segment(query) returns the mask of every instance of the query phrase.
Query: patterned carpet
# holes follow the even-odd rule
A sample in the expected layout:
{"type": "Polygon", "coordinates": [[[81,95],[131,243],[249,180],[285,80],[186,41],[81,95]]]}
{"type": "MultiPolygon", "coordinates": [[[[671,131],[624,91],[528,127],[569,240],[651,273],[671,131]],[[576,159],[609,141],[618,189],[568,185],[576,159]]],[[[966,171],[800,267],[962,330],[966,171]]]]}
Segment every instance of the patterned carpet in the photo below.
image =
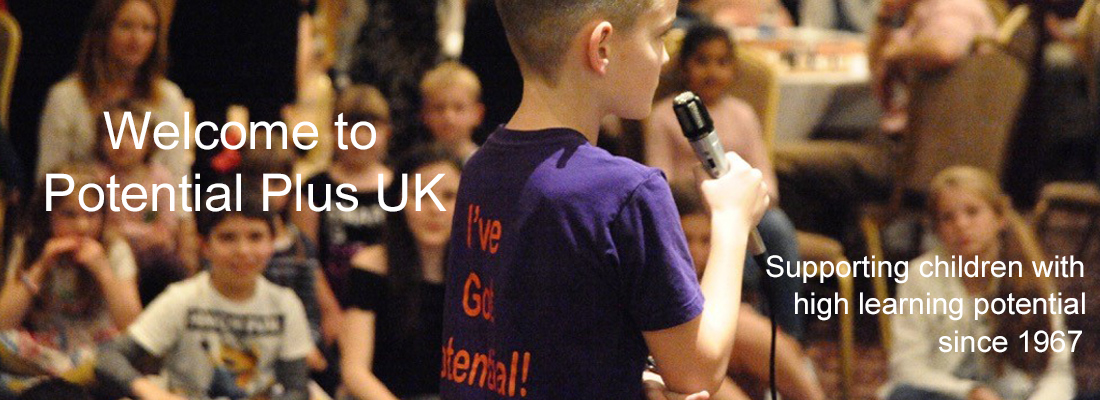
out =
{"type": "MultiPolygon", "coordinates": [[[[1100,339],[1100,320],[1096,316],[1100,309],[1100,273],[1091,269],[1100,259],[1100,243],[1091,243],[1090,250],[1091,258],[1086,258],[1085,278],[1081,279],[1061,279],[1057,282],[1064,295],[1079,297],[1081,292],[1087,293],[1086,311],[1092,315],[1067,316],[1068,329],[1084,331],[1073,356],[1079,394],[1088,393],[1095,395],[1100,393],[1100,339]]],[[[887,356],[880,343],[877,320],[869,316],[858,316],[856,329],[857,347],[852,399],[866,400],[875,399],[878,387],[885,383],[888,377],[887,356]]],[[[822,322],[812,318],[808,321],[811,340],[807,350],[818,368],[819,376],[828,396],[835,399],[840,397],[839,380],[840,358],[837,342],[839,325],[833,320],[822,322]]],[[[1051,227],[1042,239],[1049,255],[1066,255],[1075,254],[1081,260],[1081,254],[1076,254],[1079,242],[1084,235],[1087,218],[1063,213],[1054,213],[1051,227]]],[[[869,292],[869,287],[858,287],[869,292]]]]}

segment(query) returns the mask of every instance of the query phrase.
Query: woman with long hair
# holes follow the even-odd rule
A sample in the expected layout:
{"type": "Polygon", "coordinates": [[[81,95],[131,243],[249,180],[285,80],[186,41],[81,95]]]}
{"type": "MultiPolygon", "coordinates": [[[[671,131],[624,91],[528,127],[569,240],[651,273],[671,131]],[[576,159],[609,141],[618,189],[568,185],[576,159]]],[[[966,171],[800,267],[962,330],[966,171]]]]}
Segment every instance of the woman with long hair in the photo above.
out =
{"type": "MultiPolygon", "coordinates": [[[[136,100],[148,105],[156,120],[174,123],[179,130],[184,129],[185,98],[178,86],[164,78],[167,50],[164,37],[166,29],[161,3],[156,0],[101,0],[95,6],[88,20],[88,24],[78,56],[76,70],[51,88],[42,116],[39,133],[40,137],[37,172],[40,176],[58,165],[67,161],[92,159],[96,143],[94,139],[98,124],[97,111],[123,100],[136,100]]],[[[190,161],[182,143],[177,143],[176,149],[159,152],[156,160],[167,167],[176,177],[188,175],[190,161]]],[[[144,146],[155,146],[149,133],[144,146]]],[[[118,129],[120,121],[112,119],[113,129],[118,129]]],[[[150,132],[155,126],[148,126],[150,132]]]]}
{"type": "MultiPolygon", "coordinates": [[[[438,346],[442,331],[445,261],[462,163],[441,147],[415,148],[397,163],[396,176],[408,176],[405,190],[410,194],[416,189],[410,185],[418,174],[422,182],[432,181],[437,175],[444,175],[432,188],[446,212],[441,210],[429,201],[418,211],[410,198],[403,211],[388,213],[386,231],[383,244],[366,248],[353,257],[349,282],[353,295],[341,338],[342,370],[344,384],[352,399],[425,399],[438,397],[441,354],[438,346]]],[[[386,193],[387,205],[401,204],[404,191],[395,186],[386,193]]]]}

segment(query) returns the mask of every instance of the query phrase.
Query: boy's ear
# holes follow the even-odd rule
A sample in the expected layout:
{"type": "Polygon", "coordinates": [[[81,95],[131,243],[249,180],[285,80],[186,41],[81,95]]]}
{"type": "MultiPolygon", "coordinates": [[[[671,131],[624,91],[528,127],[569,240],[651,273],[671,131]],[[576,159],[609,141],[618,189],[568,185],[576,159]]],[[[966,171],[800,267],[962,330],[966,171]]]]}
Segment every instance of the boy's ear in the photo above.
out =
{"type": "Polygon", "coordinates": [[[586,54],[589,66],[595,72],[600,75],[606,74],[608,66],[610,63],[610,51],[609,40],[614,31],[612,24],[607,21],[601,21],[592,30],[586,44],[586,54]]]}
{"type": "Polygon", "coordinates": [[[484,122],[484,118],[486,113],[486,109],[485,104],[479,101],[475,104],[475,108],[477,115],[477,122],[479,126],[484,122]]]}

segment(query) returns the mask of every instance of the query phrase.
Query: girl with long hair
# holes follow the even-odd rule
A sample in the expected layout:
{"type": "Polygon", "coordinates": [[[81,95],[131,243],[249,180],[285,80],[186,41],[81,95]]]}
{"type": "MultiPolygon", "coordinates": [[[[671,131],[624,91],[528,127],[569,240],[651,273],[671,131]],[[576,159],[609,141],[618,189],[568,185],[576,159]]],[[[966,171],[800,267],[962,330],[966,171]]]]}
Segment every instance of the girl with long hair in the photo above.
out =
{"type": "Polygon", "coordinates": [[[929,211],[940,246],[911,262],[911,267],[935,260],[950,260],[956,256],[964,260],[1022,262],[1023,277],[925,277],[915,273],[897,288],[897,298],[922,298],[963,299],[963,315],[959,318],[943,314],[901,314],[892,318],[893,345],[890,351],[891,384],[887,388],[889,400],[924,399],[1021,400],[1026,399],[1069,399],[1074,397],[1075,386],[1070,351],[1038,351],[1033,340],[1027,349],[1020,335],[1025,333],[1065,331],[1064,317],[1059,314],[997,314],[973,315],[973,302],[980,298],[1045,298],[1056,290],[1049,278],[1033,275],[1032,262],[1044,260],[1042,251],[1030,229],[1016,211],[991,174],[973,167],[955,166],[941,172],[930,182],[929,211]],[[1007,351],[984,353],[970,349],[941,350],[940,338],[945,336],[1003,336],[1008,340],[1007,351]]]}
{"type": "MultiPolygon", "coordinates": [[[[445,261],[462,163],[441,147],[415,148],[397,164],[396,176],[407,175],[410,186],[418,173],[422,182],[429,182],[442,173],[433,190],[446,211],[441,211],[429,200],[418,212],[411,198],[404,210],[387,214],[387,229],[383,244],[366,248],[353,257],[349,281],[354,293],[341,338],[342,372],[345,387],[353,399],[428,399],[438,395],[441,354],[438,346],[442,331],[445,261]]],[[[386,194],[388,205],[400,204],[403,190],[392,187],[386,194]]],[[[409,193],[414,193],[415,187],[407,186],[409,193]]]]}

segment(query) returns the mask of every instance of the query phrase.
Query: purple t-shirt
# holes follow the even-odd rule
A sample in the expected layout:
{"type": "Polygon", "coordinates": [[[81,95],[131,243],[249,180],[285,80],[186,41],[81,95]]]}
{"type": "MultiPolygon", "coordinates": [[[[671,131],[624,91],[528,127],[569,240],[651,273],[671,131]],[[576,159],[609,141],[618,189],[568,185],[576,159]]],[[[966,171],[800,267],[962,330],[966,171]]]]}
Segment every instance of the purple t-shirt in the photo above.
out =
{"type": "Polygon", "coordinates": [[[703,299],[668,184],[661,172],[591,146],[580,133],[565,128],[521,133],[500,128],[467,163],[458,194],[450,249],[442,350],[441,392],[444,399],[568,399],[638,399],[642,394],[641,376],[648,351],[641,332],[670,328],[692,320],[702,312],[703,299]]]}

